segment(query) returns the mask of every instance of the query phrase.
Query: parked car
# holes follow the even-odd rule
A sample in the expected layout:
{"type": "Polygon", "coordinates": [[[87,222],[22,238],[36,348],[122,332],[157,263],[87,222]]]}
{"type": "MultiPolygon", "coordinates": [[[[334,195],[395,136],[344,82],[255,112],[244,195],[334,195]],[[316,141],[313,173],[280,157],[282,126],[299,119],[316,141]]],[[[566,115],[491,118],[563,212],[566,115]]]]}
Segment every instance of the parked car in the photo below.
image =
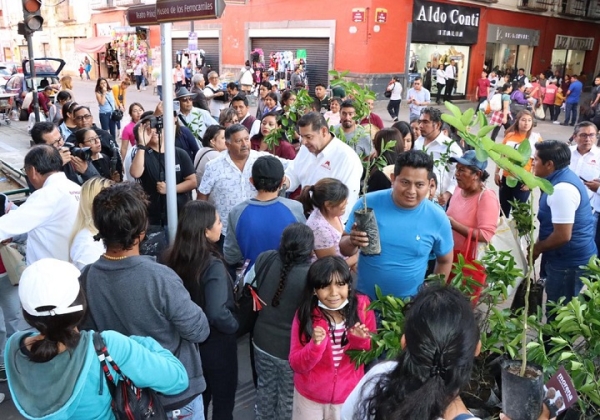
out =
{"type": "Polygon", "coordinates": [[[12,93],[16,94],[15,100],[18,108],[20,108],[19,117],[20,121],[26,121],[29,115],[28,108],[33,96],[32,92],[37,92],[42,91],[47,85],[59,85],[59,74],[62,70],[65,64],[64,60],[57,58],[34,58],[36,74],[35,78],[32,78],[29,69],[29,60],[24,60],[22,64],[23,72],[12,75],[6,83],[4,89],[6,93],[12,93]]]}
{"type": "Polygon", "coordinates": [[[10,73],[9,69],[4,66],[0,66],[0,91],[4,91],[4,87],[11,76],[11,71],[10,73]]]}

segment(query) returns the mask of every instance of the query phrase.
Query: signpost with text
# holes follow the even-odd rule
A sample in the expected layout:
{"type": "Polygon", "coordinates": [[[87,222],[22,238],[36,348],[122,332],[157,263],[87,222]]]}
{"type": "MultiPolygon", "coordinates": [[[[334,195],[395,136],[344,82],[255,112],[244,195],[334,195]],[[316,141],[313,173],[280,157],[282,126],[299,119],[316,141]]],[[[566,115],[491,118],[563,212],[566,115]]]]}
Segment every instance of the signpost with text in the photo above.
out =
{"type": "MultiPolygon", "coordinates": [[[[157,0],[156,4],[130,7],[127,12],[127,18],[130,26],[144,26],[160,24],[161,40],[161,73],[163,89],[163,113],[165,156],[165,171],[167,219],[169,242],[174,241],[177,225],[177,207],[176,172],[174,126],[174,107],[173,102],[174,96],[172,79],[172,43],[171,38],[172,22],[216,19],[222,16],[225,6],[224,0],[157,0]]],[[[189,36],[189,42],[190,48],[197,44],[197,33],[191,32],[189,36]]]]}

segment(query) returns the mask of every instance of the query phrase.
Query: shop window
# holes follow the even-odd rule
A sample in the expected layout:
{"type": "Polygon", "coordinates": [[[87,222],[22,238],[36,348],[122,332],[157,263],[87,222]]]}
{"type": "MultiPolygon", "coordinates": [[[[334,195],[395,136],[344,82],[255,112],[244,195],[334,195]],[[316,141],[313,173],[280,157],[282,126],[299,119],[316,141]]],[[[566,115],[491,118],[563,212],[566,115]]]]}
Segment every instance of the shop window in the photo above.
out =
{"type": "Polygon", "coordinates": [[[536,11],[540,12],[547,11],[549,1],[553,3],[553,0],[518,0],[517,8],[521,10],[536,11]]]}
{"type": "Polygon", "coordinates": [[[470,58],[470,46],[459,46],[411,43],[411,56],[409,68],[410,76],[409,80],[413,80],[418,75],[424,76],[425,68],[427,62],[431,62],[432,71],[431,94],[437,93],[436,77],[436,73],[440,65],[447,66],[451,60],[455,60],[457,69],[455,89],[452,94],[454,96],[464,96],[466,91],[469,58],[470,58]]]}

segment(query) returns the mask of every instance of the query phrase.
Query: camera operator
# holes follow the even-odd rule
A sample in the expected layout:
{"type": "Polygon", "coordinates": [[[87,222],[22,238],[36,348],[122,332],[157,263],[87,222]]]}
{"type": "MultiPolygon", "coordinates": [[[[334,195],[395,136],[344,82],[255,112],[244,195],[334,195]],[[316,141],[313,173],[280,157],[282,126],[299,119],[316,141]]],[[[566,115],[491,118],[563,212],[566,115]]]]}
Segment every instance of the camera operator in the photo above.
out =
{"type": "Polygon", "coordinates": [[[87,161],[72,155],[69,149],[65,147],[65,142],[57,126],[51,122],[38,122],[33,127],[30,133],[34,144],[39,145],[47,144],[59,150],[62,161],[62,170],[68,179],[80,185],[89,179],[99,174],[95,167],[87,161]]]}
{"type": "MultiPolygon", "coordinates": [[[[141,246],[143,255],[158,255],[165,249],[167,244],[166,233],[167,219],[164,144],[164,130],[162,124],[162,117],[151,116],[143,119],[135,126],[134,130],[137,134],[137,149],[130,170],[130,175],[139,180],[149,199],[150,203],[148,208],[149,218],[149,225],[146,235],[147,239],[141,246]]],[[[191,192],[196,186],[196,176],[192,161],[185,151],[176,147],[175,152],[176,187],[178,211],[182,208],[185,203],[191,199],[191,192]]]]}
{"type": "MultiPolygon", "coordinates": [[[[93,117],[88,106],[80,105],[73,110],[73,116],[77,129],[92,128],[100,138],[101,146],[101,152],[108,156],[112,156],[112,150],[119,147],[109,132],[98,127],[94,124],[93,117]]],[[[123,171],[123,166],[120,154],[117,156],[116,169],[121,175],[123,171]]],[[[68,143],[78,144],[75,134],[72,134],[67,140],[68,143]]]]}
{"type": "Polygon", "coordinates": [[[111,157],[101,153],[101,145],[100,138],[92,128],[85,128],[77,131],[75,135],[79,147],[78,152],[84,154],[89,157],[93,165],[101,176],[117,182],[121,182],[121,175],[116,169],[116,155],[120,152],[116,149],[111,150],[111,157]]]}

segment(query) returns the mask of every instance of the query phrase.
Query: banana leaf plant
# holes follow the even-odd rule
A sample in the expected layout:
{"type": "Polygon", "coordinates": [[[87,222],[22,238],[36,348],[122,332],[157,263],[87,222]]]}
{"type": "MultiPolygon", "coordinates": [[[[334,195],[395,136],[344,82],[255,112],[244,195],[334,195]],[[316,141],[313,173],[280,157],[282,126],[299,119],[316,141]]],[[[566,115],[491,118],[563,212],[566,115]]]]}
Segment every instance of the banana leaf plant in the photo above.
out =
{"type": "MultiPolygon", "coordinates": [[[[489,137],[495,126],[489,125],[485,114],[479,110],[476,115],[474,109],[470,108],[463,113],[458,107],[446,101],[445,106],[451,112],[442,114],[442,120],[455,128],[462,139],[475,150],[478,161],[485,161],[490,159],[500,168],[505,170],[509,174],[506,180],[508,186],[515,187],[519,181],[526,185],[532,192],[536,187],[548,194],[553,194],[553,185],[547,180],[536,176],[524,168],[531,158],[532,152],[530,142],[526,139],[520,143],[517,149],[496,142],[489,137]]],[[[527,283],[525,298],[525,306],[522,314],[523,328],[521,347],[521,363],[520,376],[524,377],[527,365],[527,337],[530,287],[531,283],[529,280],[534,272],[533,247],[535,242],[534,233],[534,207],[533,194],[531,194],[528,201],[529,206],[530,230],[528,234],[528,263],[527,272],[524,278],[527,283]]]]}

